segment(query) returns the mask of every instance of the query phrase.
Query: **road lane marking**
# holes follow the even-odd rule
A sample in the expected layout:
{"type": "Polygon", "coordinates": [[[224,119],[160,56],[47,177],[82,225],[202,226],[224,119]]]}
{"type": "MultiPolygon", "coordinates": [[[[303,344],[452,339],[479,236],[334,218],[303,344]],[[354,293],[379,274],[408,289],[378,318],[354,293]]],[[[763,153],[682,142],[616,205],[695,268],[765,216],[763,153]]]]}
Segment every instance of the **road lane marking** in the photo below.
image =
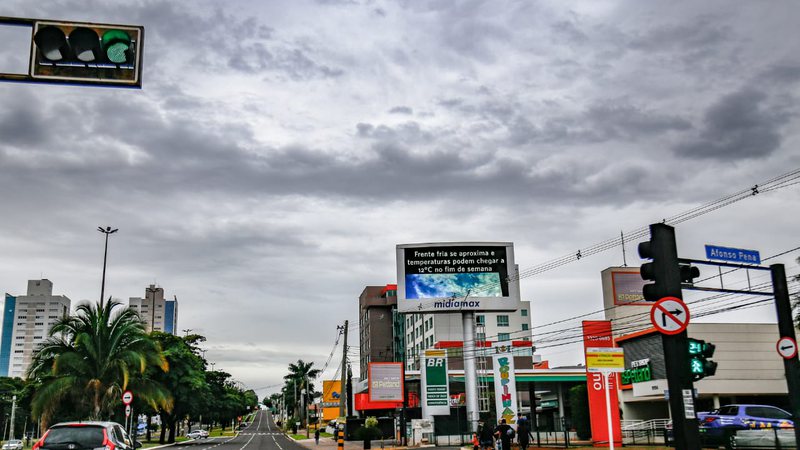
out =
{"type": "Polygon", "coordinates": [[[283,449],[279,443],[278,443],[276,438],[275,437],[274,435],[273,438],[273,439],[275,443],[280,450],[284,450],[283,449]]]}

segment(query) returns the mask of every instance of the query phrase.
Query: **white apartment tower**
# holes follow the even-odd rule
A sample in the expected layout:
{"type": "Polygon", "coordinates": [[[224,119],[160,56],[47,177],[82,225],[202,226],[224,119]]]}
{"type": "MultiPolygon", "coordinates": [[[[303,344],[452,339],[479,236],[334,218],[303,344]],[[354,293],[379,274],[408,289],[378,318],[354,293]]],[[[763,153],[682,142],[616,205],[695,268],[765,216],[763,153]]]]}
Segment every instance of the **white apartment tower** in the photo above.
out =
{"type": "Polygon", "coordinates": [[[30,364],[34,349],[47,338],[51,327],[60,319],[69,315],[71,304],[70,299],[63,295],[53,295],[53,283],[46,279],[28,281],[27,295],[14,296],[6,294],[4,307],[2,340],[0,340],[0,376],[19,377],[24,378],[26,370],[30,364]]]}
{"type": "Polygon", "coordinates": [[[149,332],[154,330],[174,334],[176,334],[177,328],[177,324],[178,304],[177,299],[171,300],[165,300],[163,288],[151,284],[145,290],[145,298],[135,297],[129,298],[129,307],[135,311],[137,311],[145,323],[146,329],[149,332]]]}

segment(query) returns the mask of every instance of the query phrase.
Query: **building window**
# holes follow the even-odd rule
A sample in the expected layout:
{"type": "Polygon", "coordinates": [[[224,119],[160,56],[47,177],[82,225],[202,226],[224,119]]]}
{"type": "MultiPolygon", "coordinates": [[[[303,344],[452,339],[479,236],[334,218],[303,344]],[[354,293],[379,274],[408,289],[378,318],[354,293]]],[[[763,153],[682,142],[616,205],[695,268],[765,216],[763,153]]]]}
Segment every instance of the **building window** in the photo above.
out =
{"type": "Polygon", "coordinates": [[[498,341],[509,341],[510,339],[510,334],[508,333],[498,333],[498,341]]]}
{"type": "Polygon", "coordinates": [[[527,317],[528,315],[528,310],[526,309],[522,309],[521,312],[521,316],[523,317],[527,317]]]}
{"type": "Polygon", "coordinates": [[[38,326],[42,326],[45,324],[42,322],[35,322],[35,324],[33,325],[38,326]]]}
{"type": "Polygon", "coordinates": [[[477,315],[476,318],[476,324],[479,325],[484,325],[485,327],[485,315],[477,315]]]}
{"type": "Polygon", "coordinates": [[[477,341],[484,341],[486,340],[486,336],[484,332],[479,332],[476,337],[477,341]]]}
{"type": "Polygon", "coordinates": [[[527,323],[523,323],[522,326],[522,330],[527,330],[529,329],[529,325],[527,323]]]}
{"type": "Polygon", "coordinates": [[[507,315],[498,315],[497,318],[497,326],[500,327],[508,327],[509,325],[509,316],[507,315]]]}

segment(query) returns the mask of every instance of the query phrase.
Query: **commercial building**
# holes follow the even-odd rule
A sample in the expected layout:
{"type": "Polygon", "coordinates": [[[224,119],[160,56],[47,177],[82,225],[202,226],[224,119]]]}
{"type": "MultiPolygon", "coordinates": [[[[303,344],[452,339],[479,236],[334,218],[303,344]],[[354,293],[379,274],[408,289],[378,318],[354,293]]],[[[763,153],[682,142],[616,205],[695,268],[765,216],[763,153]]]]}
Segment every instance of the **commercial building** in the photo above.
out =
{"type": "MultiPolygon", "coordinates": [[[[666,419],[670,416],[665,394],[667,388],[666,373],[661,334],[651,325],[650,314],[653,304],[644,300],[641,287],[646,283],[639,274],[639,267],[611,267],[601,271],[605,314],[606,320],[611,320],[615,345],[623,347],[626,372],[622,374],[619,401],[624,420],[666,419]]],[[[707,411],[726,404],[737,403],[769,404],[782,407],[788,407],[787,387],[782,359],[776,352],[776,343],[779,337],[777,325],[768,323],[700,323],[690,322],[687,329],[688,337],[713,343],[716,347],[712,360],[718,363],[716,374],[693,383],[697,393],[695,401],[695,411],[707,411]]]]}
{"type": "Polygon", "coordinates": [[[23,377],[30,363],[33,352],[37,345],[47,339],[50,329],[56,321],[69,315],[71,304],[70,299],[63,295],[53,295],[53,283],[46,279],[28,281],[27,295],[14,296],[6,293],[4,307],[2,336],[0,340],[0,376],[23,377]]]}
{"type": "Polygon", "coordinates": [[[176,334],[178,329],[177,325],[178,311],[178,301],[176,297],[172,300],[165,300],[163,288],[151,284],[145,290],[145,298],[133,297],[129,298],[129,306],[132,310],[137,311],[145,323],[146,331],[159,331],[172,334],[176,334]]]}
{"type": "Polygon", "coordinates": [[[369,362],[392,362],[401,361],[404,347],[402,325],[403,327],[402,315],[397,313],[397,287],[394,283],[383,286],[366,286],[359,297],[359,339],[360,351],[359,366],[362,377],[366,375],[369,362]]]}

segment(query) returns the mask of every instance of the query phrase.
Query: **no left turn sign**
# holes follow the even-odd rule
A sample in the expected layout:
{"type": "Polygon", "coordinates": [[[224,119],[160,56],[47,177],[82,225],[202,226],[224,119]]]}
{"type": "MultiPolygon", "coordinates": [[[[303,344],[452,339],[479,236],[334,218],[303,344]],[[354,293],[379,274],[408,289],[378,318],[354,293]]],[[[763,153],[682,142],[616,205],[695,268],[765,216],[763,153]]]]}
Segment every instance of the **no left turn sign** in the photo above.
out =
{"type": "Polygon", "coordinates": [[[690,317],[688,307],[679,299],[675,297],[665,297],[655,303],[652,308],[650,314],[651,321],[653,325],[660,333],[670,335],[678,334],[685,330],[689,322],[690,317]]]}
{"type": "Polygon", "coordinates": [[[796,341],[790,337],[783,337],[778,340],[777,345],[777,350],[780,356],[786,359],[792,359],[797,355],[798,349],[796,341]]]}
{"type": "Polygon", "coordinates": [[[129,405],[131,404],[133,399],[133,395],[131,391],[125,391],[122,396],[122,401],[125,405],[129,405]]]}

